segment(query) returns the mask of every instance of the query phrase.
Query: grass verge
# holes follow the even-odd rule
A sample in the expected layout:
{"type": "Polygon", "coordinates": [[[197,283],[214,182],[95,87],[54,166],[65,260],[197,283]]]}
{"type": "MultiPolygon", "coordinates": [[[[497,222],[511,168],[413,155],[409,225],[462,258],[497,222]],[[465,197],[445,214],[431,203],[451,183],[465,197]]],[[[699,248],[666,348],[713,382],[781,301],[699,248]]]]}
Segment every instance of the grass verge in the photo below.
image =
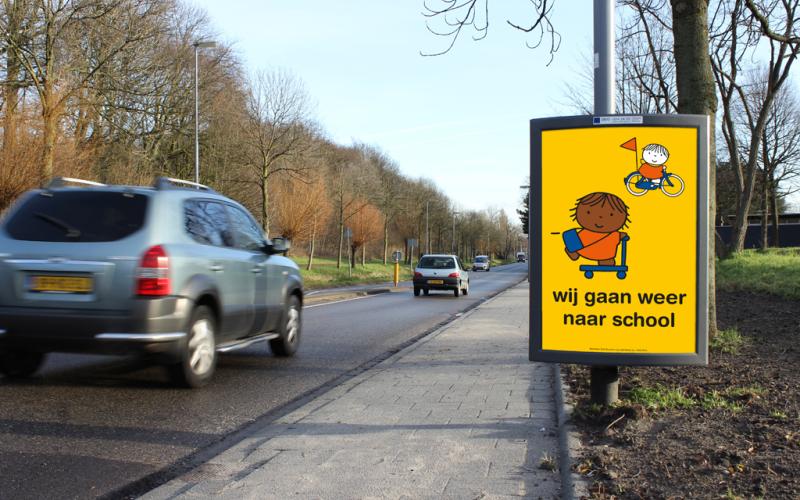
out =
{"type": "Polygon", "coordinates": [[[728,388],[723,391],[712,390],[701,395],[689,395],[681,388],[669,388],[662,385],[658,385],[651,387],[638,387],[631,390],[625,402],[641,405],[649,410],[665,410],[686,409],[698,406],[706,410],[723,409],[735,412],[741,411],[744,406],[764,395],[765,389],[758,387],[734,387],[728,388]]]}
{"type": "Polygon", "coordinates": [[[800,299],[800,249],[790,248],[778,248],[765,251],[753,250],[747,250],[730,258],[718,261],[716,269],[717,286],[721,289],[734,290],[743,290],[770,293],[793,299],[800,299]]]}
{"type": "MultiPolygon", "coordinates": [[[[327,288],[359,284],[369,284],[390,282],[393,280],[394,264],[389,263],[385,265],[380,261],[369,261],[363,266],[359,263],[352,270],[352,276],[348,271],[347,260],[343,261],[341,267],[337,268],[335,258],[314,258],[312,270],[305,270],[308,262],[307,257],[291,257],[300,268],[305,287],[309,289],[318,288],[327,288]]],[[[400,281],[411,280],[412,271],[406,266],[400,266],[400,281]]]]}

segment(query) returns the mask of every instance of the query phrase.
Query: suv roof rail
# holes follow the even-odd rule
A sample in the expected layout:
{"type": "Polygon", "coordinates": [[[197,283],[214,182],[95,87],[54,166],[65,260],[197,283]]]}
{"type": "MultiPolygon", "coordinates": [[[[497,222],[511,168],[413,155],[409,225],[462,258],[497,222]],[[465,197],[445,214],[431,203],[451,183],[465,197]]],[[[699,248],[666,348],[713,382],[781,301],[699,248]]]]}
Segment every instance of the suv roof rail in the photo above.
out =
{"type": "Polygon", "coordinates": [[[105,186],[105,184],[98,182],[87,180],[75,178],[65,177],[55,177],[49,181],[45,187],[45,189],[49,189],[62,187],[69,183],[75,184],[79,184],[98,187],[101,186],[105,186]]]}
{"type": "Polygon", "coordinates": [[[158,190],[173,189],[184,189],[187,187],[191,187],[204,190],[211,192],[215,192],[213,189],[205,185],[185,180],[161,176],[158,176],[155,181],[153,187],[158,190]]]}

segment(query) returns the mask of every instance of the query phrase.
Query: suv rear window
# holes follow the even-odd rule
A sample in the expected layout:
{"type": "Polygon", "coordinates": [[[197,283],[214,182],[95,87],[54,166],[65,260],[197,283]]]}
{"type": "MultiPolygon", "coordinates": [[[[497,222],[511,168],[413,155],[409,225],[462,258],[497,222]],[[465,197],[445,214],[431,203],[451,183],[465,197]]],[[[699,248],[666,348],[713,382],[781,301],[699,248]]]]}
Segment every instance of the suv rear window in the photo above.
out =
{"type": "Polygon", "coordinates": [[[141,229],[144,223],[148,201],[147,195],[118,192],[75,191],[58,191],[37,194],[31,197],[10,217],[5,226],[7,233],[13,238],[19,240],[57,242],[107,242],[122,239],[141,229]]]}
{"type": "Polygon", "coordinates": [[[434,269],[451,269],[456,267],[453,257],[436,257],[426,256],[421,259],[417,267],[419,268],[434,269]]]}

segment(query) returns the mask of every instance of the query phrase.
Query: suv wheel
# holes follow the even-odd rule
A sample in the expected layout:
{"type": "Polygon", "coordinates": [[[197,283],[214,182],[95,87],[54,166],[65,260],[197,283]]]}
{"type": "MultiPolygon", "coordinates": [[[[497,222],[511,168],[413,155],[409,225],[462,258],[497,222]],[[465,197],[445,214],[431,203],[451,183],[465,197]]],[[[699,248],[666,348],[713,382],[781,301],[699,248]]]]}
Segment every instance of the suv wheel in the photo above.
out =
{"type": "Polygon", "coordinates": [[[215,321],[211,310],[205,306],[199,306],[194,311],[190,320],[180,362],[170,366],[171,377],[177,384],[191,388],[201,387],[209,381],[214,372],[217,358],[215,334],[215,321]]]}
{"type": "Polygon", "coordinates": [[[33,375],[41,366],[44,362],[46,357],[45,353],[10,350],[0,352],[0,373],[9,378],[24,378],[33,375]]]}
{"type": "Polygon", "coordinates": [[[467,282],[463,287],[461,290],[461,291],[464,296],[468,295],[469,289],[469,281],[467,281],[467,282]]]}
{"type": "Polygon", "coordinates": [[[287,306],[281,326],[278,338],[270,340],[270,348],[275,355],[284,357],[293,355],[297,350],[300,340],[302,323],[300,302],[297,296],[290,295],[287,306]]]}
{"type": "Polygon", "coordinates": [[[420,288],[418,287],[414,287],[413,290],[414,296],[417,297],[420,295],[420,288]]]}
{"type": "Polygon", "coordinates": [[[460,288],[461,284],[459,283],[455,289],[453,291],[455,297],[459,297],[460,293],[460,288]]]}

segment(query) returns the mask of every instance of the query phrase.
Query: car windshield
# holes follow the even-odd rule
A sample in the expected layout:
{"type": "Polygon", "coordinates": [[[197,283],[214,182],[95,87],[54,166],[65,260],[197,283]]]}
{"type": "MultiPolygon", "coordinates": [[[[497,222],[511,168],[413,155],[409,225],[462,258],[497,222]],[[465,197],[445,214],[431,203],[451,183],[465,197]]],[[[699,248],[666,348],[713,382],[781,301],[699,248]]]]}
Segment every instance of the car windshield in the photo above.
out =
{"type": "Polygon", "coordinates": [[[487,257],[476,257],[475,260],[476,263],[484,263],[488,261],[487,257]]]}
{"type": "Polygon", "coordinates": [[[13,238],[19,240],[51,242],[106,242],[118,240],[131,235],[142,227],[145,219],[148,197],[141,194],[114,192],[76,191],[74,192],[45,192],[32,196],[11,216],[6,225],[6,231],[13,238]]]}
{"type": "Polygon", "coordinates": [[[417,268],[434,269],[448,269],[455,268],[455,260],[451,257],[444,257],[424,256],[420,261],[417,268]]]}

